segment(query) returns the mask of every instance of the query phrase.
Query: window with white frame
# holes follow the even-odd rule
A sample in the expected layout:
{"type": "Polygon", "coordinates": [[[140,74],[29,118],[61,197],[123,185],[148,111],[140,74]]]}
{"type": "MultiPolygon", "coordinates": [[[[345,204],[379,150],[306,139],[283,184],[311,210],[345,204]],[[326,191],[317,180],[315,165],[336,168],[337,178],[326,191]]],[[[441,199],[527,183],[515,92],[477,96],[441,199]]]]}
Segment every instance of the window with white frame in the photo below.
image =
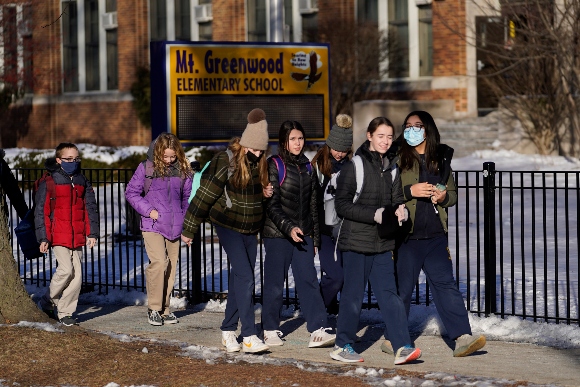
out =
{"type": "Polygon", "coordinates": [[[175,0],[175,39],[178,40],[191,41],[191,0],[175,0]]]}
{"type": "Polygon", "coordinates": [[[76,1],[62,1],[61,5],[62,41],[62,56],[63,88],[64,92],[106,91],[118,89],[118,57],[116,0],[78,0],[76,1]]]}
{"type": "Polygon", "coordinates": [[[419,76],[432,76],[433,72],[433,50],[432,27],[432,9],[431,5],[426,5],[419,7],[419,34],[419,76]]]}
{"type": "Polygon", "coordinates": [[[247,0],[247,26],[248,41],[267,41],[267,25],[266,0],[247,0]]]}
{"type": "Polygon", "coordinates": [[[389,0],[388,5],[388,25],[389,47],[389,77],[394,78],[409,77],[409,31],[408,0],[389,0]]]}
{"type": "Polygon", "coordinates": [[[199,0],[198,3],[201,6],[205,8],[200,12],[202,16],[198,22],[198,32],[197,37],[199,41],[209,41],[213,40],[212,20],[207,20],[212,18],[209,10],[211,10],[212,0],[199,0]]]}
{"type": "Polygon", "coordinates": [[[167,0],[150,0],[149,14],[150,36],[150,41],[162,41],[168,39],[167,26],[167,0]]]}

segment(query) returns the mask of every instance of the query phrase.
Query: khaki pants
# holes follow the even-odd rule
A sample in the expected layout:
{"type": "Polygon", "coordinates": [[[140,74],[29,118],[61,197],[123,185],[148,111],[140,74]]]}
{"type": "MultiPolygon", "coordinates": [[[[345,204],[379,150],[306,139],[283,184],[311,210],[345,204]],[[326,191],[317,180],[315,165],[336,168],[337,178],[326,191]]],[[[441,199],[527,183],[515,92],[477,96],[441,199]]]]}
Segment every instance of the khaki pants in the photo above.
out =
{"type": "Polygon", "coordinates": [[[52,250],[57,260],[58,266],[51,280],[49,288],[42,298],[41,303],[47,309],[57,309],[59,319],[67,316],[71,316],[76,310],[82,283],[81,261],[82,257],[82,248],[72,249],[61,246],[53,246],[52,250]]]}
{"type": "Polygon", "coordinates": [[[171,293],[174,285],[176,269],[180,244],[180,237],[172,241],[157,233],[151,232],[143,232],[143,237],[145,242],[145,246],[150,262],[145,271],[146,277],[146,284],[149,309],[158,311],[163,315],[170,313],[169,309],[171,293]]]}

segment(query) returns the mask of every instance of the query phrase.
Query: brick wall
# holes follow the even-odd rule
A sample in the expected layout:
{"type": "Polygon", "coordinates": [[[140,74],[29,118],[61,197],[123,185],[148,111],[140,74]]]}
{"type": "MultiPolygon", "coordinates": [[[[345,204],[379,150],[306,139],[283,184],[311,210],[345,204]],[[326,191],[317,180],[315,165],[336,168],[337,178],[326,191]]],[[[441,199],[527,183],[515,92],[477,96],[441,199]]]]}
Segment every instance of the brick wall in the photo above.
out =
{"type": "Polygon", "coordinates": [[[213,40],[218,41],[246,41],[246,15],[245,0],[212,0],[212,9],[213,17],[212,26],[213,40]]]}

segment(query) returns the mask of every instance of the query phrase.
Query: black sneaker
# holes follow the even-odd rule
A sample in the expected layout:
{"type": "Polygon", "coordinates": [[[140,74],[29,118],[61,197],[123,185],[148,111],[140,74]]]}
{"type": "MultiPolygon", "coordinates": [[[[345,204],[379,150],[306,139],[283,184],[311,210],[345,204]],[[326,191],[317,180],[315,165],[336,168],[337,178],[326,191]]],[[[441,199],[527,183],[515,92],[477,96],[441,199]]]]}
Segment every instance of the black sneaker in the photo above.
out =
{"type": "Polygon", "coordinates": [[[156,326],[160,326],[163,325],[163,319],[157,310],[148,310],[148,320],[149,324],[156,326]]]}
{"type": "Polygon", "coordinates": [[[78,325],[78,323],[76,319],[71,316],[65,316],[59,320],[59,322],[66,326],[69,326],[78,325]]]}

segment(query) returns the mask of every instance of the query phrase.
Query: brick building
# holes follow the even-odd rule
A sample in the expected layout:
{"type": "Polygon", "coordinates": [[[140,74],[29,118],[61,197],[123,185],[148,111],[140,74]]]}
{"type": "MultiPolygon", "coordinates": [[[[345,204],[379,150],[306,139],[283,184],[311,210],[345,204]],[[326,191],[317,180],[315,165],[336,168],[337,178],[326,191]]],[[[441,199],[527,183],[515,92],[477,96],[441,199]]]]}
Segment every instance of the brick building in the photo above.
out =
{"type": "MultiPolygon", "coordinates": [[[[3,146],[50,148],[62,141],[87,142],[108,146],[147,145],[152,131],[140,123],[132,103],[131,87],[137,79],[137,68],[149,66],[149,41],[164,40],[269,41],[272,33],[269,26],[270,4],[267,0],[0,0],[0,80],[21,90],[25,93],[3,113],[0,121],[3,146]]],[[[337,24],[337,28],[347,21],[367,21],[397,37],[399,62],[380,82],[377,96],[388,99],[414,101],[414,106],[421,106],[421,101],[439,104],[443,113],[452,117],[476,116],[478,110],[476,73],[477,69],[475,49],[467,43],[477,12],[468,0],[284,0],[284,41],[301,42],[308,36],[314,36],[319,25],[337,24]]]]}

